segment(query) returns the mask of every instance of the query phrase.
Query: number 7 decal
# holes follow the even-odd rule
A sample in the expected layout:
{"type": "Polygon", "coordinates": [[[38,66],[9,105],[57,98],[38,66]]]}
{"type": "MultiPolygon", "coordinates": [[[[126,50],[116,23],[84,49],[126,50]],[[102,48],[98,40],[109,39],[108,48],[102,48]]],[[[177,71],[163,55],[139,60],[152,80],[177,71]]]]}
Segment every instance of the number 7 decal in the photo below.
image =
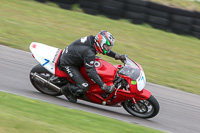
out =
{"type": "Polygon", "coordinates": [[[42,65],[45,66],[48,62],[49,64],[49,60],[47,59],[45,59],[46,62],[42,65]]]}

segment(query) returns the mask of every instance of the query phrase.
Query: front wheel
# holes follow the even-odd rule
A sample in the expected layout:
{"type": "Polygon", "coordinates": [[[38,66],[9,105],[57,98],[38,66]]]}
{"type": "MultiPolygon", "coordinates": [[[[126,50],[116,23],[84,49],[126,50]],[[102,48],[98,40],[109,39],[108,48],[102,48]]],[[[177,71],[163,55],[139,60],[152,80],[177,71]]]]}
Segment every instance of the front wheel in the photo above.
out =
{"type": "Polygon", "coordinates": [[[124,109],[129,113],[134,116],[142,118],[151,118],[157,115],[159,111],[160,107],[159,108],[159,104],[158,102],[152,94],[147,100],[141,100],[137,101],[137,103],[135,104],[131,101],[133,100],[129,100],[122,103],[124,109]]]}

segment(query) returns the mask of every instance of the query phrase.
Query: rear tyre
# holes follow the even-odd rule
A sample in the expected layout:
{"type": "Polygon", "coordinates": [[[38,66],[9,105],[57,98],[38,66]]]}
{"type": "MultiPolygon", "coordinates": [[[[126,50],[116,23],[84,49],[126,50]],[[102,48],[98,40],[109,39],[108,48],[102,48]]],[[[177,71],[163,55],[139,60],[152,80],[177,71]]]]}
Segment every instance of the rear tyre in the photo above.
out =
{"type": "Polygon", "coordinates": [[[30,72],[30,80],[32,84],[36,89],[42,93],[47,94],[53,96],[59,96],[63,94],[59,91],[60,92],[58,92],[49,88],[48,88],[41,83],[37,82],[34,80],[33,79],[31,73],[35,73],[35,72],[41,76],[43,78],[47,80],[49,80],[52,76],[52,74],[43,67],[43,66],[39,64],[35,66],[34,66],[30,72]]]}
{"type": "Polygon", "coordinates": [[[144,118],[151,118],[157,115],[159,111],[159,104],[158,102],[152,94],[147,100],[141,100],[137,101],[137,105],[138,105],[136,108],[136,104],[135,104],[130,100],[123,102],[122,104],[125,110],[132,115],[137,117],[144,118]]]}

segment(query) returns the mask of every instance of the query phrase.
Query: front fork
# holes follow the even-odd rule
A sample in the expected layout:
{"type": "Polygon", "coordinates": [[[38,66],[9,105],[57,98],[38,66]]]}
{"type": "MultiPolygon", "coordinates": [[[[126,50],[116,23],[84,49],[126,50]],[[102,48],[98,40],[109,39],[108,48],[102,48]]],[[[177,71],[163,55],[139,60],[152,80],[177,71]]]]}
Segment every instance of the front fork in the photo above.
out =
{"type": "Polygon", "coordinates": [[[133,98],[130,100],[135,104],[137,104],[136,100],[133,98]]]}
{"type": "Polygon", "coordinates": [[[135,97],[136,98],[132,98],[131,100],[134,105],[135,105],[136,109],[140,112],[141,110],[142,109],[138,106],[137,101],[142,100],[146,100],[151,96],[151,92],[145,89],[144,89],[138,93],[135,97]]]}
{"type": "Polygon", "coordinates": [[[141,109],[134,98],[131,99],[131,100],[138,112],[142,111],[141,110],[141,109]]]}

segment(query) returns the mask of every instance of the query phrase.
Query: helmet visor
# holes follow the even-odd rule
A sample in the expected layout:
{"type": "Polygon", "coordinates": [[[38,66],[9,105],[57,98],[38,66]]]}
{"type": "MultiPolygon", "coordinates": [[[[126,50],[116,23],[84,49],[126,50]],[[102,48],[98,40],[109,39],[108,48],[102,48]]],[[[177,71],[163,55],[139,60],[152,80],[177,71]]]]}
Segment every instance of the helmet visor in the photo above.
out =
{"type": "Polygon", "coordinates": [[[103,46],[104,55],[105,54],[111,50],[113,46],[105,44],[103,46]]]}
{"type": "Polygon", "coordinates": [[[100,44],[103,51],[103,54],[105,54],[109,53],[113,46],[113,42],[111,42],[108,38],[104,37],[103,39],[102,37],[101,43],[102,44],[100,44]]]}

